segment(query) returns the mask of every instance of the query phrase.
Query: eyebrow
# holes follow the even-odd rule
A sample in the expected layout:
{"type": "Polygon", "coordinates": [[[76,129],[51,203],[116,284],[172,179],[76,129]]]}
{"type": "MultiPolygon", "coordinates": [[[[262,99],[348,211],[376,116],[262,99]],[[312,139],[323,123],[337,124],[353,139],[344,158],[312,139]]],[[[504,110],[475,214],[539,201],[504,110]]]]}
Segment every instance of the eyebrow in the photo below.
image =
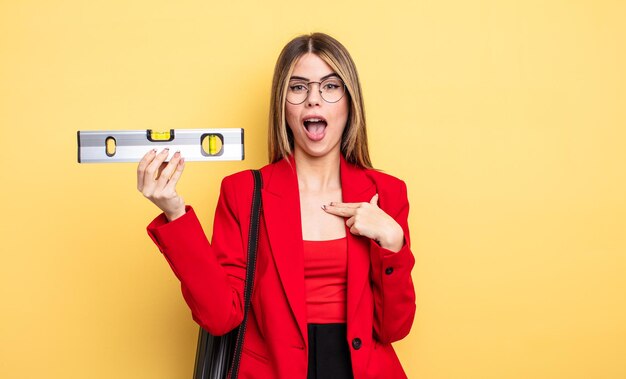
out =
{"type": "MultiPolygon", "coordinates": [[[[297,76],[292,76],[291,75],[290,80],[301,80],[309,82],[311,80],[308,78],[297,76]]],[[[320,82],[325,80],[331,77],[339,77],[337,73],[330,73],[330,74],[323,76],[320,80],[320,82]]]]}

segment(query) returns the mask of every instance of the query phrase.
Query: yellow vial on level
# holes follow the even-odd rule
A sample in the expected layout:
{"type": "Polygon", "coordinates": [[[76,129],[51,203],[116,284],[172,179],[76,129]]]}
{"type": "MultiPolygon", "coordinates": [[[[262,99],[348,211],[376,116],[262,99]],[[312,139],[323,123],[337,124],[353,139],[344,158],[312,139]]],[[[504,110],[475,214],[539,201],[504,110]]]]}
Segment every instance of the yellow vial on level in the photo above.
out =
{"type": "Polygon", "coordinates": [[[151,131],[151,135],[150,136],[153,141],[169,141],[171,137],[171,135],[170,131],[156,132],[158,131],[151,131]]]}
{"type": "Polygon", "coordinates": [[[218,148],[218,137],[215,135],[210,135],[209,138],[209,153],[210,155],[214,155],[218,153],[219,149],[218,148]]]}

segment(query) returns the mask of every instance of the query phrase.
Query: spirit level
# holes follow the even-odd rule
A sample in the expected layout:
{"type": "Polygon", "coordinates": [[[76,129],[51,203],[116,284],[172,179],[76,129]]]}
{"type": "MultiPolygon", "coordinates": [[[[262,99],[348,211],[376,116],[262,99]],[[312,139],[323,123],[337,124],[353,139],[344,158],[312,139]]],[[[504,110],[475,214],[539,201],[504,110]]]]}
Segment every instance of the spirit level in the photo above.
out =
{"type": "Polygon", "coordinates": [[[172,129],[168,131],[139,130],[113,131],[78,131],[78,163],[100,163],[139,162],[148,151],[154,148],[158,150],[168,147],[172,156],[178,150],[186,161],[213,161],[244,160],[243,129],[239,128],[227,129],[172,129]]]}

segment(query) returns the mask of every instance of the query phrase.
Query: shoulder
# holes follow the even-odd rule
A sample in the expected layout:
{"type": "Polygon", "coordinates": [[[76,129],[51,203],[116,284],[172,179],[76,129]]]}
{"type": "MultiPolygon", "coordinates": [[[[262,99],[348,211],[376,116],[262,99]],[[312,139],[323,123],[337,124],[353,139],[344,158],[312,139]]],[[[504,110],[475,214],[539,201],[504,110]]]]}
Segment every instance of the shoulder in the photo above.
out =
{"type": "Polygon", "coordinates": [[[404,209],[408,209],[408,198],[407,187],[404,181],[396,177],[378,170],[371,169],[367,169],[366,174],[374,184],[379,197],[379,206],[390,214],[395,215],[400,213],[404,209]]]}
{"type": "Polygon", "coordinates": [[[406,183],[402,180],[394,176],[375,169],[364,169],[365,173],[370,180],[375,184],[378,190],[401,191],[406,191],[406,183]]]}
{"type": "Polygon", "coordinates": [[[247,187],[251,187],[252,183],[253,183],[251,170],[244,170],[228,175],[222,179],[222,189],[235,188],[247,187]]]}
{"type": "MultiPolygon", "coordinates": [[[[222,179],[222,190],[235,189],[239,191],[245,191],[249,192],[253,189],[254,181],[251,169],[247,169],[231,174],[227,176],[222,179]]],[[[270,177],[277,163],[273,163],[264,166],[259,169],[261,172],[264,183],[265,179],[270,177]]]]}
{"type": "MultiPolygon", "coordinates": [[[[249,219],[250,206],[253,197],[254,181],[252,170],[248,169],[231,174],[223,178],[220,187],[220,196],[217,205],[221,204],[228,209],[238,218],[249,219]]],[[[260,169],[264,182],[273,169],[273,165],[269,164],[260,169]]]]}
{"type": "Polygon", "coordinates": [[[378,170],[371,169],[367,169],[366,174],[375,185],[377,194],[379,195],[379,200],[378,200],[380,208],[395,218],[399,217],[403,219],[407,217],[409,205],[407,187],[404,181],[396,177],[378,170]]]}

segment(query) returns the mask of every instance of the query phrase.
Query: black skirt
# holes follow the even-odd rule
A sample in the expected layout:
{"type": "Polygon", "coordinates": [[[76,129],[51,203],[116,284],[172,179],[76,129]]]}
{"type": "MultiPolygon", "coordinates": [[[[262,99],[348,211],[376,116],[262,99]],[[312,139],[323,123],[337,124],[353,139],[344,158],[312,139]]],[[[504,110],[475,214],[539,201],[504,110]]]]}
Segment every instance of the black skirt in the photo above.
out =
{"type": "Polygon", "coordinates": [[[308,340],[309,344],[308,357],[308,370],[307,379],[353,379],[349,346],[347,342],[347,337],[346,324],[342,323],[338,324],[308,324],[308,340]]]}

